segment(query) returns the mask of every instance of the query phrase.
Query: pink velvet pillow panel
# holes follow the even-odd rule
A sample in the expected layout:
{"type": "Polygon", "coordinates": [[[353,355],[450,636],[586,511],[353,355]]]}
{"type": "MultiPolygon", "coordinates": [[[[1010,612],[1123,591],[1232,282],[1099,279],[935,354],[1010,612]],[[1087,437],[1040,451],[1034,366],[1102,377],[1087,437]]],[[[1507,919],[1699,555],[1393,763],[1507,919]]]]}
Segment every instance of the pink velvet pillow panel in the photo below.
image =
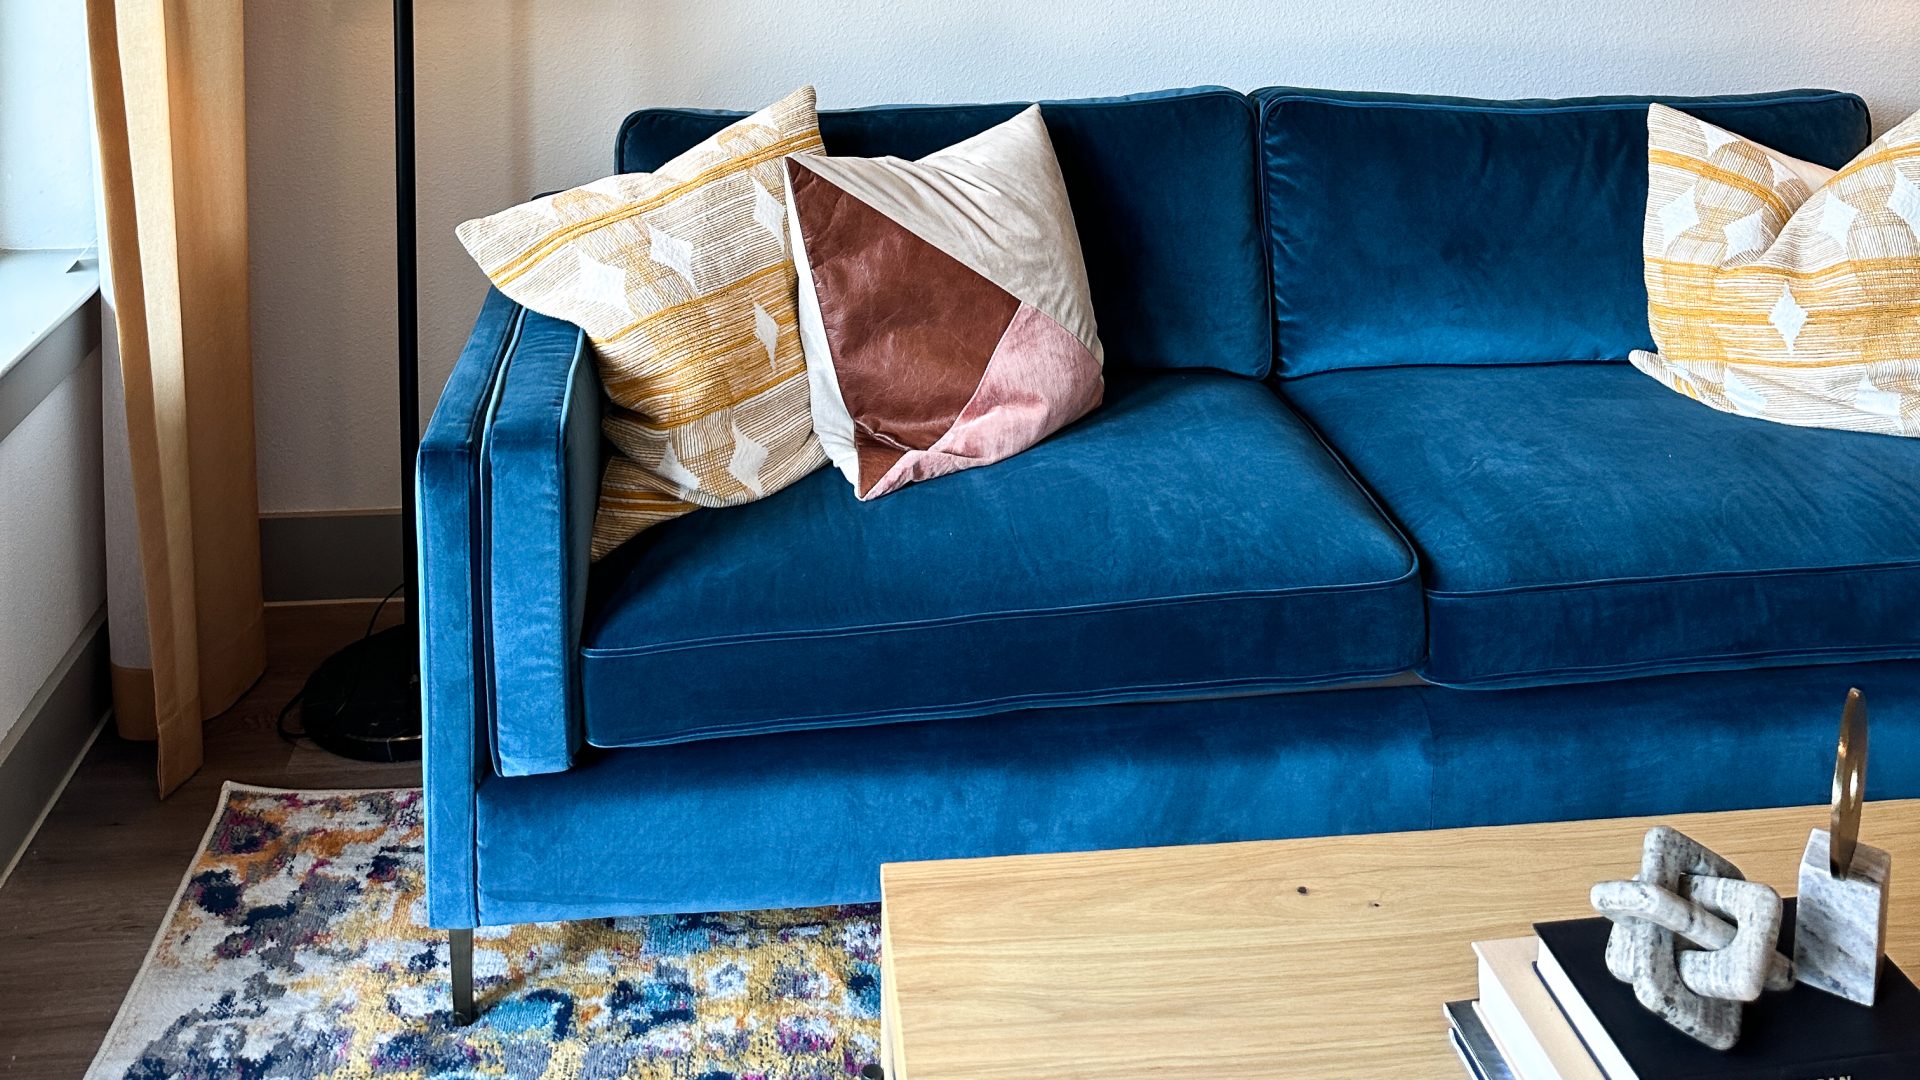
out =
{"type": "Polygon", "coordinates": [[[798,157],[787,159],[788,201],[799,281],[799,320],[816,435],[861,499],[877,498],[911,483],[1005,459],[1032,446],[1099,405],[1103,393],[1102,360],[1079,244],[1060,171],[1037,106],[986,132],[920,160],[798,157]]]}

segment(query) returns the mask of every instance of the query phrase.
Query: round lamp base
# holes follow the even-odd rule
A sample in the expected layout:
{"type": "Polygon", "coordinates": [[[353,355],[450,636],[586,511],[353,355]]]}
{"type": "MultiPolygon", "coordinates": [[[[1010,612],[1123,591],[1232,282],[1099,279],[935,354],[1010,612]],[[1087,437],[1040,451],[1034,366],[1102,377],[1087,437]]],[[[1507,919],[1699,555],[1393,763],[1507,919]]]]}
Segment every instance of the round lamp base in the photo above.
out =
{"type": "Polygon", "coordinates": [[[305,736],[327,751],[356,761],[395,762],[419,760],[423,751],[413,629],[405,623],[362,638],[333,654],[312,673],[300,695],[300,714],[305,736]]]}

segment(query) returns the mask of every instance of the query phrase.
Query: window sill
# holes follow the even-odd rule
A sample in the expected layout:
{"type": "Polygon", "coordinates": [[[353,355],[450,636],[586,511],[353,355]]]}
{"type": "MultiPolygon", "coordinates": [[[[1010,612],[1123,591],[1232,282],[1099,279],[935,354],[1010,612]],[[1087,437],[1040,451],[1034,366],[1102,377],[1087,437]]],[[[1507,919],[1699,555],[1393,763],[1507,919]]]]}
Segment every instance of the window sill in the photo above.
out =
{"type": "Polygon", "coordinates": [[[100,330],[97,307],[91,303],[98,292],[97,264],[77,251],[0,251],[0,440],[98,347],[100,330]]]}
{"type": "Polygon", "coordinates": [[[0,250],[0,378],[4,378],[25,354],[29,352],[97,292],[99,280],[95,262],[90,257],[82,259],[83,252],[71,250],[37,251],[0,250]]]}

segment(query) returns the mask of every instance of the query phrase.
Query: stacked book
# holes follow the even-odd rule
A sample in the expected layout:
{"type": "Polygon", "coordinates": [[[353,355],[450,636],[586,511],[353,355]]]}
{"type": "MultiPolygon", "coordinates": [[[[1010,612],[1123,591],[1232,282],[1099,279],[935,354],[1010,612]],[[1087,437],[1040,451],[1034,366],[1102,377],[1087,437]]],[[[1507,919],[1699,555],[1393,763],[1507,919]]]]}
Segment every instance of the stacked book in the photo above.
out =
{"type": "MultiPolygon", "coordinates": [[[[1479,999],[1446,1005],[1452,1043],[1471,1076],[1484,1080],[1911,1080],[1920,1079],[1920,992],[1890,959],[1883,962],[1876,1005],[1867,1008],[1804,985],[1765,995],[1745,1008],[1740,1042],[1730,1052],[1715,1051],[1691,1039],[1639,1005],[1631,985],[1616,980],[1606,968],[1604,953],[1611,924],[1603,918],[1536,924],[1534,937],[1474,943],[1479,962],[1479,999]]],[[[1788,902],[1781,951],[1791,955],[1792,901],[1788,902]]]]}

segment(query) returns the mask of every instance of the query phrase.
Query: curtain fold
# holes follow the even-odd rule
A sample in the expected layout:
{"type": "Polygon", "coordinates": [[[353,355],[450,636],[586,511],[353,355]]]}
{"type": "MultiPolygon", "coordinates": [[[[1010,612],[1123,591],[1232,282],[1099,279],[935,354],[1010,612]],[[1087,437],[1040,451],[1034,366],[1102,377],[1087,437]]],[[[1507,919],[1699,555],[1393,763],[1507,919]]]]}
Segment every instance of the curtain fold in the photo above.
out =
{"type": "Polygon", "coordinates": [[[242,0],[87,0],[91,68],[102,194],[102,279],[109,365],[107,426],[109,511],[110,625],[116,718],[122,737],[157,741],[158,790],[166,796],[201,767],[203,721],[231,705],[264,670],[264,654],[250,348],[242,0]]]}

